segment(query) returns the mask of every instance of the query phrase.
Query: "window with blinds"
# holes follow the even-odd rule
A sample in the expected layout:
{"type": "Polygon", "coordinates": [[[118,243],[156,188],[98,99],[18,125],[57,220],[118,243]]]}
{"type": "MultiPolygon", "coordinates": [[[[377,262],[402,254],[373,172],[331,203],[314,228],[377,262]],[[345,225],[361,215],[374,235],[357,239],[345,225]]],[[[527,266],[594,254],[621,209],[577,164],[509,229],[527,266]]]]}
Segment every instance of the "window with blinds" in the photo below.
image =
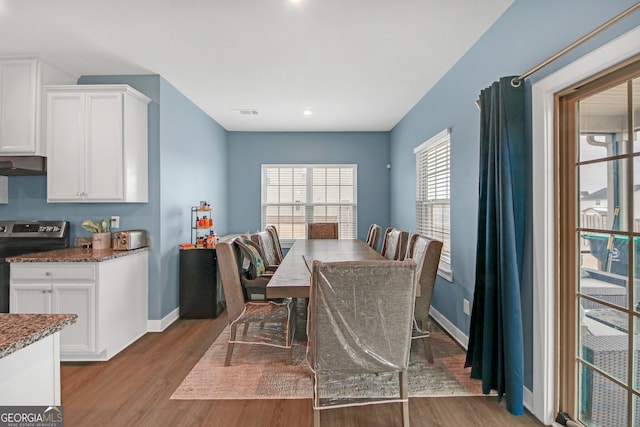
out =
{"type": "Polygon", "coordinates": [[[306,238],[306,222],[337,222],[339,226],[339,237],[346,239],[355,239],[357,235],[357,165],[262,165],[261,229],[273,224],[277,229],[280,239],[286,242],[306,238]]]}
{"type": "Polygon", "coordinates": [[[417,232],[426,236],[444,242],[439,266],[439,274],[452,281],[451,259],[450,216],[450,131],[446,129],[414,149],[416,157],[416,226],[417,232]]]}

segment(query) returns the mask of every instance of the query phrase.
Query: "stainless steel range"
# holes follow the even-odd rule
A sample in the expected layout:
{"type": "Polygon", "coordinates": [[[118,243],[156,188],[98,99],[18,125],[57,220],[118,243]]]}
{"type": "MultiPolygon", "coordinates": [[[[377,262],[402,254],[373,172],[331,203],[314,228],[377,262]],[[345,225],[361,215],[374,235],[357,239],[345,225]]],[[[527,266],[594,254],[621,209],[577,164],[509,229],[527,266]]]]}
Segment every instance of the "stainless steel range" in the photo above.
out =
{"type": "Polygon", "coordinates": [[[0,221],[0,313],[9,313],[9,293],[10,265],[5,259],[9,257],[25,254],[69,247],[70,225],[68,221],[0,221]]]}

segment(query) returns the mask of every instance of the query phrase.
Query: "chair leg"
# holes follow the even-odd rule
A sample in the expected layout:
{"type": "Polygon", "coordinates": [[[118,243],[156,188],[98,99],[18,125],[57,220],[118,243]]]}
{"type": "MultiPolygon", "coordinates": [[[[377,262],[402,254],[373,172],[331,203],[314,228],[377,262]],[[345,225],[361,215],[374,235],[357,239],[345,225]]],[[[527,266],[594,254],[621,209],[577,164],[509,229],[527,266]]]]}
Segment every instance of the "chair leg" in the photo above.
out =
{"type": "Polygon", "coordinates": [[[434,360],[429,337],[423,337],[422,339],[426,357],[427,361],[431,364],[433,364],[434,360]]]}
{"type": "MultiPolygon", "coordinates": [[[[434,363],[434,360],[429,337],[427,336],[422,338],[424,348],[427,361],[430,363],[434,363]]],[[[423,332],[424,331],[430,333],[430,329],[429,320],[424,318],[421,322],[421,327],[423,332]]]]}
{"type": "Polygon", "coordinates": [[[243,336],[246,336],[248,330],[249,324],[249,322],[245,322],[244,325],[243,332],[243,336]]]}
{"type": "Polygon", "coordinates": [[[314,421],[313,423],[314,427],[320,427],[320,410],[314,408],[313,413],[314,417],[314,421]]]}
{"type": "Polygon", "coordinates": [[[230,342],[235,340],[236,336],[236,326],[235,324],[230,326],[230,336],[228,344],[226,357],[224,366],[229,366],[230,364],[231,359],[234,346],[234,343],[230,342]]]}
{"type": "Polygon", "coordinates": [[[292,344],[286,352],[286,363],[287,365],[291,365],[292,364],[293,352],[293,346],[292,344]]]}
{"type": "Polygon", "coordinates": [[[407,401],[402,402],[402,406],[403,424],[404,427],[410,427],[409,411],[408,390],[408,375],[406,369],[400,372],[400,390],[401,398],[407,401]]]}

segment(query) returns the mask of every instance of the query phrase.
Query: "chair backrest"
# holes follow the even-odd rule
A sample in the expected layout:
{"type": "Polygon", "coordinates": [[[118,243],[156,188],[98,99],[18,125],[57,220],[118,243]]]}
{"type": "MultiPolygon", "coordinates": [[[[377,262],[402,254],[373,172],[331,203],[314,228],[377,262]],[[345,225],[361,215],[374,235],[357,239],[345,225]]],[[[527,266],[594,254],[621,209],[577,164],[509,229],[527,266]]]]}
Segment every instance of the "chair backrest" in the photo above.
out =
{"type": "Polygon", "coordinates": [[[219,275],[221,279],[225,297],[229,323],[238,318],[244,310],[245,298],[240,279],[241,267],[237,251],[237,247],[232,240],[220,242],[216,245],[216,251],[219,275]]]}
{"type": "Polygon", "coordinates": [[[408,232],[391,227],[388,227],[385,233],[381,253],[386,259],[400,261],[404,259],[406,251],[408,239],[408,232]]]}
{"type": "Polygon", "coordinates": [[[281,264],[284,258],[284,254],[282,248],[282,247],[277,230],[276,226],[268,225],[265,230],[271,234],[274,245],[276,249],[276,253],[278,258],[278,264],[281,264]]]}
{"type": "Polygon", "coordinates": [[[415,296],[415,263],[411,260],[400,262],[384,260],[378,261],[313,262],[308,313],[308,363],[315,372],[338,373],[396,372],[406,368],[408,364],[412,329],[413,313],[412,307],[415,296]]]}
{"type": "Polygon", "coordinates": [[[416,270],[417,294],[415,306],[415,314],[416,318],[427,318],[429,312],[439,264],[443,244],[440,240],[431,239],[419,234],[412,234],[409,241],[405,258],[414,260],[416,264],[416,270]]]}
{"type": "Polygon", "coordinates": [[[259,245],[265,258],[267,266],[276,266],[280,264],[278,260],[278,256],[276,252],[276,248],[272,238],[272,234],[266,231],[262,231],[249,235],[252,241],[259,245]]]}
{"type": "Polygon", "coordinates": [[[380,235],[382,231],[382,227],[376,224],[371,224],[371,225],[368,232],[366,243],[372,248],[377,251],[380,235]]]}
{"type": "Polygon", "coordinates": [[[266,258],[259,244],[255,243],[250,236],[239,236],[232,241],[240,248],[241,256],[245,273],[249,279],[253,279],[265,273],[269,265],[266,260],[266,258]]]}
{"type": "Polygon", "coordinates": [[[307,223],[307,239],[338,239],[338,223],[307,223]]]}

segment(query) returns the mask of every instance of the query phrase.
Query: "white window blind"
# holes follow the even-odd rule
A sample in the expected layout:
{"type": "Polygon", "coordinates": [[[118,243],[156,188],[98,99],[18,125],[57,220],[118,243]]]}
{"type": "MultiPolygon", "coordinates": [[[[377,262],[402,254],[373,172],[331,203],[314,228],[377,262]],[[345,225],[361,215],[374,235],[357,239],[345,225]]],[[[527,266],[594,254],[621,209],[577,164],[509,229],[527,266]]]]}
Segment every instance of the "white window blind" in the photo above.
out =
{"type": "Polygon", "coordinates": [[[419,146],[414,151],[416,158],[416,226],[418,233],[442,241],[443,245],[439,268],[439,274],[452,281],[451,260],[450,215],[450,139],[449,130],[446,129],[419,146]]]}
{"type": "Polygon", "coordinates": [[[262,229],[269,225],[276,226],[280,239],[287,241],[306,238],[306,222],[337,222],[339,226],[339,237],[346,239],[353,239],[357,237],[357,165],[262,165],[262,197],[261,206],[262,210],[261,221],[262,229]]]}

